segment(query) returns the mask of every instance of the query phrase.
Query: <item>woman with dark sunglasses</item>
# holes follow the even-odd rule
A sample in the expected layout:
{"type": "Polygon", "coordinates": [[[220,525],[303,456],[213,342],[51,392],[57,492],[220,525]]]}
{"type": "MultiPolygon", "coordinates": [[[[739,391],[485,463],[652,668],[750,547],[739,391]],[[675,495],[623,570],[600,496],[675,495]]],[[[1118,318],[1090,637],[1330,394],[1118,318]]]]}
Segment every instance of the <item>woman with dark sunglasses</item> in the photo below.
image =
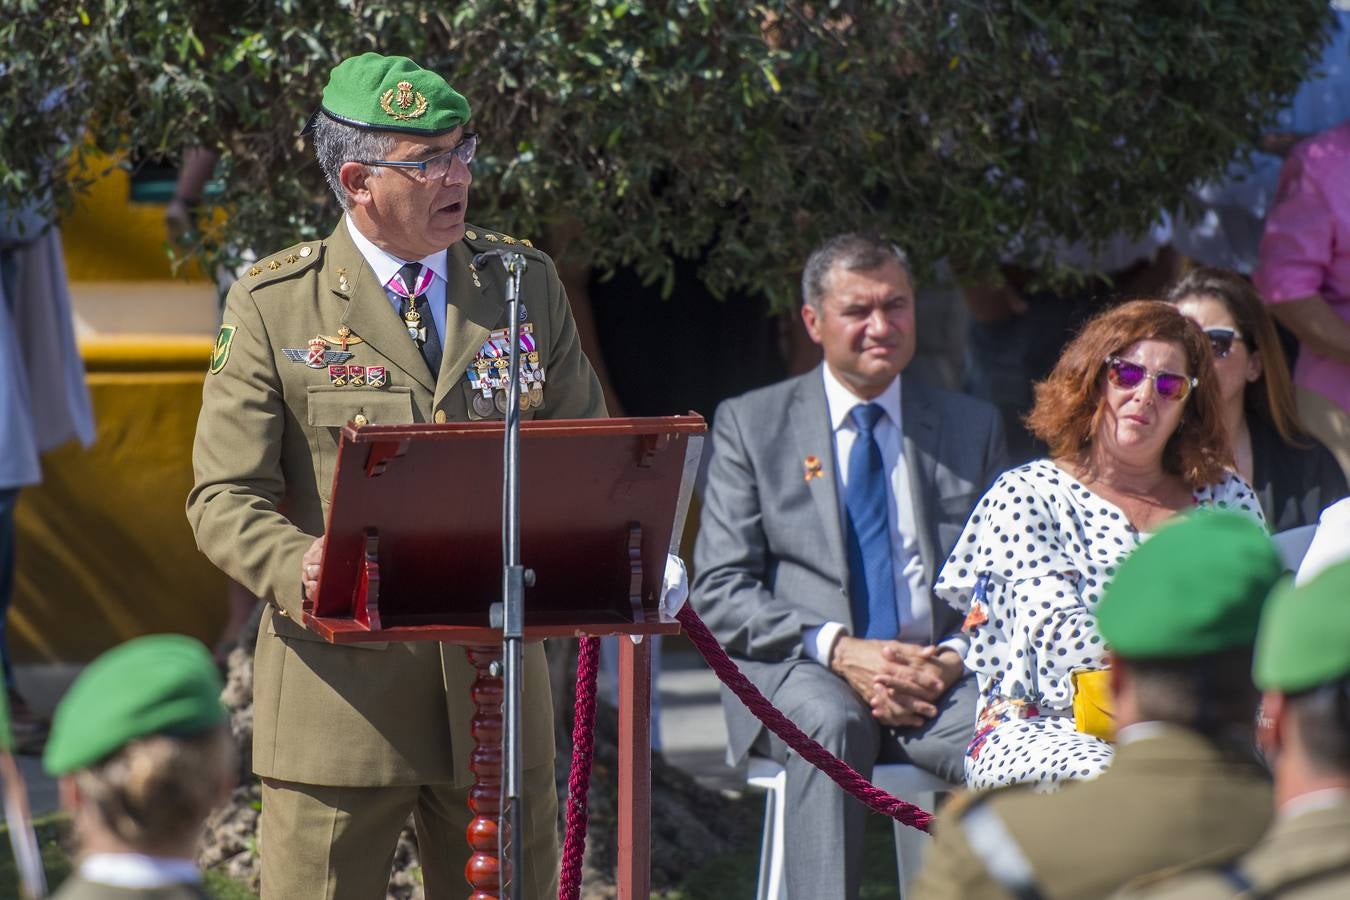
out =
{"type": "Polygon", "coordinates": [[[1096,777],[1112,760],[1112,743],[1079,729],[1073,714],[1076,672],[1105,669],[1108,650],[1097,633],[1094,610],[1121,560],[1170,518],[1197,507],[1226,507],[1263,522],[1260,506],[1249,486],[1234,472],[1211,354],[1205,334],[1167,302],[1142,300],[1123,303],[1091,319],[1065,349],[1050,376],[1036,386],[1036,402],[1025,423],[1050,449],[1050,457],[1006,471],[977,505],[935,585],[937,594],[967,616],[962,630],[971,640],[963,661],[977,675],[980,695],[975,733],[965,758],[968,788],[1030,783],[1045,791],[1064,780],[1096,777]]]}
{"type": "Polygon", "coordinates": [[[1300,420],[1289,370],[1271,316],[1253,285],[1241,276],[1223,269],[1204,267],[1193,269],[1168,291],[1167,299],[1204,330],[1212,348],[1225,425],[1233,451],[1237,471],[1254,487],[1272,532],[1317,523],[1321,510],[1350,493],[1344,474],[1331,452],[1307,431],[1300,420]]]}

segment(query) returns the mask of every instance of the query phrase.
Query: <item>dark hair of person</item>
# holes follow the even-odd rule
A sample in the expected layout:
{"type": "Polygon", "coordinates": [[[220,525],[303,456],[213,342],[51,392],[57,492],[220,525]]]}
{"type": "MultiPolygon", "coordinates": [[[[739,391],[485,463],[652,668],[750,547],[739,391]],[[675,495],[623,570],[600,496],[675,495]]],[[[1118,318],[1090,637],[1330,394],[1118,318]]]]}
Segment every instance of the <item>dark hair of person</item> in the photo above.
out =
{"type": "Polygon", "coordinates": [[[219,799],[222,782],[233,773],[233,748],[227,728],[220,727],[199,735],[181,738],[164,735],[154,735],[134,740],[98,763],[73,773],[81,794],[90,802],[107,830],[131,847],[151,855],[199,829],[219,799]]]}
{"type": "Polygon", "coordinates": [[[1140,340],[1157,340],[1175,343],[1183,349],[1187,362],[1187,373],[1199,381],[1186,399],[1180,425],[1165,446],[1162,463],[1164,470],[1185,480],[1193,489],[1220,482],[1233,459],[1222,417],[1220,397],[1207,338],[1202,330],[1170,304],[1159,300],[1142,299],[1123,302],[1091,318],[1066,346],[1050,376],[1035,386],[1035,404],[1025,420],[1028,429],[1049,447],[1051,458],[1069,460],[1091,472],[1091,451],[1105,408],[1103,393],[1106,388],[1106,358],[1121,353],[1140,340]]]}
{"type": "Polygon", "coordinates": [[[912,269],[907,254],[895,244],[876,236],[854,233],[845,233],[830,238],[813,250],[805,264],[802,276],[802,303],[818,310],[829,291],[828,278],[837,266],[851,272],[873,272],[892,260],[899,265],[909,282],[913,286],[912,269]]]}
{"type": "Polygon", "coordinates": [[[1190,298],[1212,297],[1222,303],[1232,317],[1248,351],[1260,359],[1261,375],[1256,381],[1247,383],[1244,394],[1244,406],[1248,415],[1255,416],[1274,427],[1285,442],[1297,446],[1308,446],[1308,434],[1298,415],[1294,388],[1286,359],[1276,331],[1274,320],[1256,289],[1246,278],[1228,270],[1211,267],[1196,267],[1167,290],[1167,300],[1174,304],[1190,298]]]}
{"type": "Polygon", "coordinates": [[[1251,749],[1259,693],[1251,679],[1252,647],[1241,647],[1199,657],[1123,661],[1134,684],[1135,700],[1141,720],[1172,723],[1190,728],[1215,740],[1230,741],[1246,750],[1251,749]]]}
{"type": "Polygon", "coordinates": [[[1350,678],[1312,688],[1314,689],[1287,696],[1286,700],[1309,763],[1318,770],[1328,774],[1350,775],[1350,678]]]}

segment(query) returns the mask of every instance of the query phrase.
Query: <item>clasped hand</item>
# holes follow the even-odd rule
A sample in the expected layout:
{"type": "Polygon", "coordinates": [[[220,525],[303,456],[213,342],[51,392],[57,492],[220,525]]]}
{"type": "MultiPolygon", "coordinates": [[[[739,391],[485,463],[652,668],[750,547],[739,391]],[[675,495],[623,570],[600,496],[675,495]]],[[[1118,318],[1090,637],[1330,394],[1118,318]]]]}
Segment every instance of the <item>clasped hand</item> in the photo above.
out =
{"type": "Polygon", "coordinates": [[[871,708],[873,716],[884,725],[896,727],[917,727],[938,714],[937,700],[963,675],[964,667],[959,655],[953,649],[886,640],[864,639],[842,634],[836,641],[829,664],[871,708]]]}

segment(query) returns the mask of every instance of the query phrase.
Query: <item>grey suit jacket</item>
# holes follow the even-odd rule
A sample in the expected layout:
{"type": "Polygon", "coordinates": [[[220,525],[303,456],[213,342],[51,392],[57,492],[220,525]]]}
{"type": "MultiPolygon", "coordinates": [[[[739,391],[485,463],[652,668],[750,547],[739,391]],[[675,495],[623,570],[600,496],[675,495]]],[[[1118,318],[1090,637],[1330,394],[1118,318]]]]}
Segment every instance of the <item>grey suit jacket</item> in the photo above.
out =
{"type": "MultiPolygon", "coordinates": [[[[849,575],[835,474],[835,453],[821,369],[724,401],[716,411],[691,594],[696,610],[745,674],[770,698],[794,664],[814,663],[803,649],[802,632],[830,621],[850,623],[849,575]],[[819,477],[808,477],[807,457],[819,460],[819,477]]],[[[931,586],[964,527],[971,509],[1006,465],[1004,436],[998,412],[988,403],[905,379],[901,391],[903,451],[915,507],[906,513],[916,523],[925,584],[931,586]]],[[[725,705],[732,758],[741,759],[759,735],[760,723],[733,698],[725,705]]],[[[959,629],[960,614],[930,596],[934,642],[959,629]]]]}

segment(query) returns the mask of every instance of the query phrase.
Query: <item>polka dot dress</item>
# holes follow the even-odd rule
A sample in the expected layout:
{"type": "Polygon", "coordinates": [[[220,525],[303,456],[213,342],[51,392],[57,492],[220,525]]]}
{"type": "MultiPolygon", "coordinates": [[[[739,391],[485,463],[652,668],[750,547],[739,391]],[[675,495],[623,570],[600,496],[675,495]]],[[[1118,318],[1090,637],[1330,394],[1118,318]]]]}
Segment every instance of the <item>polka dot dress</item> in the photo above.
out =
{"type": "MultiPolygon", "coordinates": [[[[975,736],[966,753],[966,784],[975,789],[1015,783],[1033,783],[1050,790],[1060,780],[1096,777],[1109,763],[1113,749],[1107,742],[1074,730],[1071,675],[1075,670],[1106,668],[1107,649],[1097,633],[1094,610],[1121,560],[1148,536],[1135,531],[1119,508],[1093,493],[1050,460],[1039,460],[1005,472],[977,505],[935,585],[937,595],[967,616],[963,630],[971,639],[965,665],[977,674],[980,694],[975,736]]],[[[1259,505],[1250,487],[1237,474],[1228,473],[1222,482],[1193,492],[1194,504],[1243,511],[1264,525],[1259,505]]]]}

